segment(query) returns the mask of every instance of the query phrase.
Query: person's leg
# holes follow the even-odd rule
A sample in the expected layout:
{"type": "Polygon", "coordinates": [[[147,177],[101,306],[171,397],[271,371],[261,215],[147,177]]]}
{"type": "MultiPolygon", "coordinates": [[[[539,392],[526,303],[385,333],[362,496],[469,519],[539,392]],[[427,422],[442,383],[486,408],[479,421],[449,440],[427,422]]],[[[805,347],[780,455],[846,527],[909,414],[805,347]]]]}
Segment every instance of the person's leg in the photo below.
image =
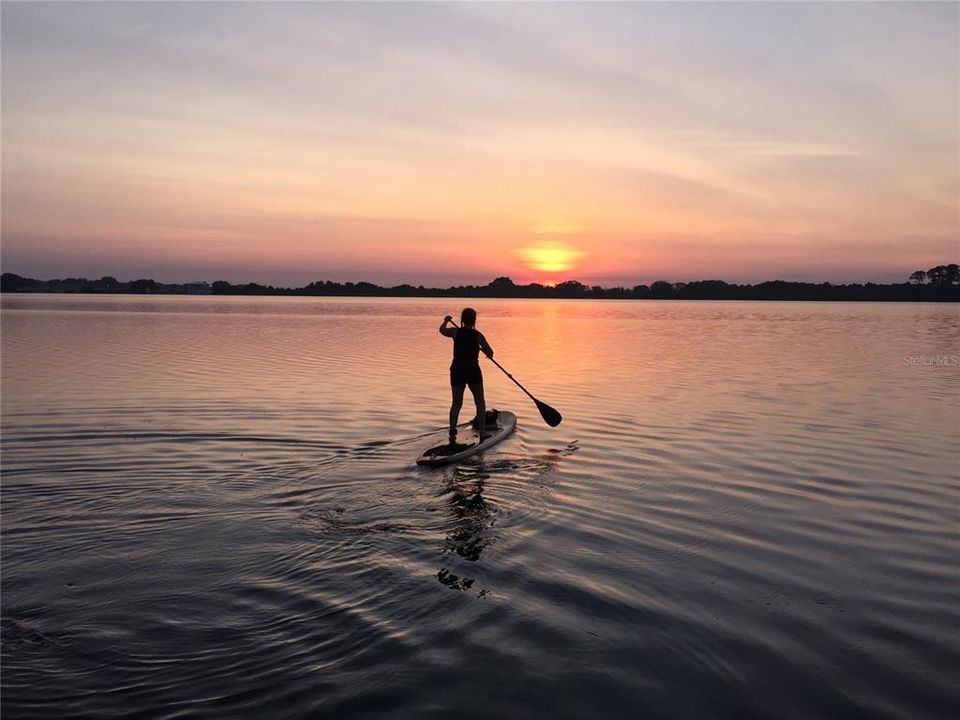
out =
{"type": "Polygon", "coordinates": [[[488,435],[486,431],[486,415],[484,391],[482,380],[471,384],[469,386],[475,402],[476,406],[477,431],[481,438],[488,435]]]}
{"type": "Polygon", "coordinates": [[[462,405],[465,385],[451,385],[452,395],[452,401],[449,418],[449,432],[451,444],[455,440],[457,432],[456,428],[457,426],[459,415],[462,405]]]}

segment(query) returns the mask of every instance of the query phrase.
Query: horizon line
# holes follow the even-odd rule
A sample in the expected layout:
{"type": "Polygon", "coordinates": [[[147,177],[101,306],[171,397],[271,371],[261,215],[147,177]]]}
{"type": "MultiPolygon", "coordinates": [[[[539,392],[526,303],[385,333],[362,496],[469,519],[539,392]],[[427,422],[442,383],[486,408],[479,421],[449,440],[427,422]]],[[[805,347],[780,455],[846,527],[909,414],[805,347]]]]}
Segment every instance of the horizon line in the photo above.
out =
{"type": "Polygon", "coordinates": [[[46,283],[75,281],[97,283],[106,280],[128,285],[135,282],[148,281],[164,286],[212,286],[216,283],[226,283],[232,287],[254,286],[277,290],[301,290],[317,284],[340,286],[369,286],[383,290],[402,288],[411,288],[416,290],[444,292],[460,288],[490,288],[500,281],[500,287],[505,290],[510,287],[555,289],[561,286],[582,286],[588,289],[599,288],[606,290],[630,290],[641,287],[649,287],[657,283],[665,283],[673,286],[697,283],[720,283],[737,287],[748,287],[770,283],[789,283],[811,285],[830,285],[836,287],[851,285],[886,285],[917,284],[916,277],[941,269],[954,268],[952,273],[956,274],[957,263],[947,263],[924,270],[916,270],[909,274],[905,273],[905,279],[899,282],[878,282],[870,281],[837,283],[829,280],[796,280],[775,278],[752,282],[732,282],[714,277],[689,280],[667,280],[662,278],[645,283],[606,285],[592,284],[572,278],[549,283],[530,282],[526,283],[516,283],[507,275],[499,275],[485,284],[452,284],[446,287],[424,285],[406,281],[386,286],[369,280],[339,281],[327,279],[318,279],[299,285],[264,284],[256,281],[233,282],[222,279],[210,281],[201,279],[167,282],[144,276],[121,280],[111,275],[102,275],[96,278],[74,275],[45,279],[35,278],[8,271],[2,273],[3,277],[12,276],[34,282],[46,283]]]}
{"type": "Polygon", "coordinates": [[[118,283],[125,284],[148,279],[160,285],[198,285],[225,282],[232,286],[255,285],[266,288],[297,290],[318,283],[331,283],[335,285],[371,285],[385,290],[402,287],[429,290],[451,290],[457,288],[488,288],[499,280],[508,280],[512,286],[519,288],[532,287],[555,288],[559,286],[580,284],[587,288],[601,287],[605,290],[628,289],[664,282],[671,285],[710,282],[721,282],[729,285],[744,286],[759,285],[772,282],[783,282],[816,285],[828,284],[833,285],[897,285],[910,282],[912,275],[957,265],[959,263],[944,263],[924,270],[918,269],[905,273],[905,279],[899,282],[879,282],[871,280],[840,282],[829,280],[795,280],[779,277],[751,282],[733,282],[716,277],[708,277],[689,280],[669,280],[661,278],[647,282],[607,285],[585,282],[572,277],[548,283],[533,282],[517,283],[508,275],[498,275],[485,284],[458,283],[443,287],[408,281],[385,285],[367,280],[342,280],[316,279],[300,285],[271,283],[267,284],[254,280],[232,281],[219,278],[215,280],[198,279],[167,282],[146,276],[132,277],[127,280],[119,280],[116,276],[107,274],[96,277],[73,275],[43,279],[4,270],[2,274],[39,282],[49,283],[54,281],[65,282],[69,280],[96,282],[109,278],[118,283]]]}

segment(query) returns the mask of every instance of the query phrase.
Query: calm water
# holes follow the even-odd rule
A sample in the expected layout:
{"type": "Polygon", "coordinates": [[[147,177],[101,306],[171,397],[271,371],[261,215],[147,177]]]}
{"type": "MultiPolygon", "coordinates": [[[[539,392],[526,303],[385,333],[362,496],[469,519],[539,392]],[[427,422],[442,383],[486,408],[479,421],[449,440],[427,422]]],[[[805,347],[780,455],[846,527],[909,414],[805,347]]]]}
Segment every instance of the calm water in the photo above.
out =
{"type": "Polygon", "coordinates": [[[559,429],[546,428],[531,402],[484,360],[489,405],[518,412],[518,432],[491,453],[451,469],[430,470],[413,464],[447,413],[450,342],[435,331],[444,313],[458,314],[463,301],[266,298],[5,296],[2,301],[2,714],[6,717],[126,716],[155,717],[761,717],[956,717],[960,704],[960,486],[958,482],[960,307],[941,305],[524,301],[476,301],[480,324],[507,369],[566,417],[559,429]]]}

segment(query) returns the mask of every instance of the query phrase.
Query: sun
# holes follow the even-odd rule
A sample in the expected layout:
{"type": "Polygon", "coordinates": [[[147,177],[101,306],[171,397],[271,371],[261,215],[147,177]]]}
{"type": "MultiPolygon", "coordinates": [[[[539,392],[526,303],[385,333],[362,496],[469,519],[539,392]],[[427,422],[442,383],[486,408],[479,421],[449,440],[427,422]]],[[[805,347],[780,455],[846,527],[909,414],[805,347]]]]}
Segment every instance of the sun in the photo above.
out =
{"type": "Polygon", "coordinates": [[[567,245],[556,243],[543,243],[519,249],[519,253],[525,264],[531,269],[543,272],[553,273],[567,271],[575,267],[577,262],[585,253],[567,245]]]}

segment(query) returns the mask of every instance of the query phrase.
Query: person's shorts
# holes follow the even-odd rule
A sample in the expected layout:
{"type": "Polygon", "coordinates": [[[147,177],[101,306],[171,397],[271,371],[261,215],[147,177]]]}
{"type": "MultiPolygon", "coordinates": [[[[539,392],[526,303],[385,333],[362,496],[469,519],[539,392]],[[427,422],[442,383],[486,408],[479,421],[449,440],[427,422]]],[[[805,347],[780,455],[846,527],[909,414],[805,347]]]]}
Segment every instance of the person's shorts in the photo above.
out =
{"type": "Polygon", "coordinates": [[[450,368],[450,380],[451,386],[455,387],[482,383],[482,372],[478,366],[473,368],[450,368]]]}

